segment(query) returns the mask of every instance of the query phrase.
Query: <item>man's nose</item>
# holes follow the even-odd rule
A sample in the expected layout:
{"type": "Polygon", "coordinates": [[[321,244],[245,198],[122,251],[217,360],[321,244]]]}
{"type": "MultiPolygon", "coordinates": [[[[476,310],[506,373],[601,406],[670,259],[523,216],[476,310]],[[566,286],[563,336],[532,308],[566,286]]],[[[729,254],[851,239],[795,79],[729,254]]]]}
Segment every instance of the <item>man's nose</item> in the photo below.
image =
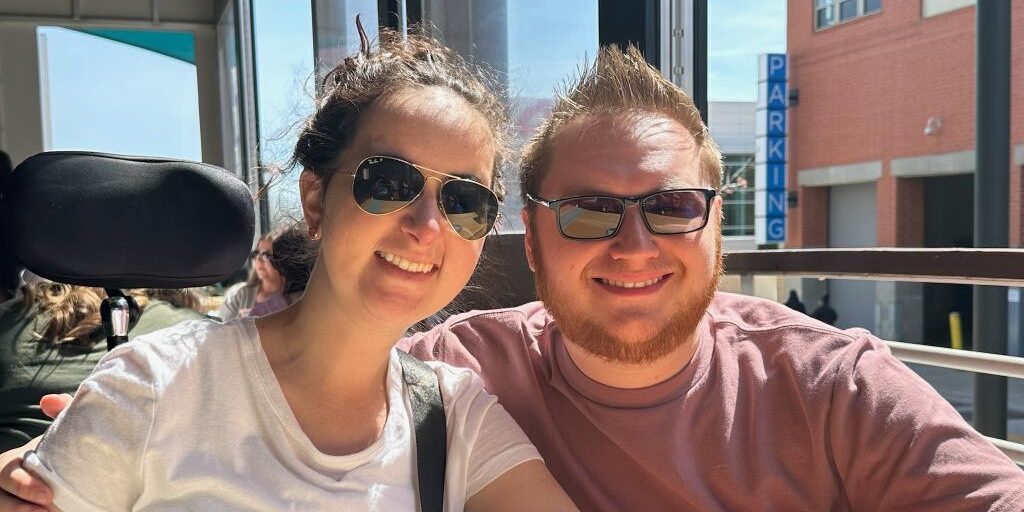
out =
{"type": "Polygon", "coordinates": [[[609,251],[612,258],[622,260],[632,259],[637,260],[645,260],[657,257],[659,250],[653,235],[647,227],[639,209],[630,204],[626,209],[619,229],[613,240],[609,251]]]}

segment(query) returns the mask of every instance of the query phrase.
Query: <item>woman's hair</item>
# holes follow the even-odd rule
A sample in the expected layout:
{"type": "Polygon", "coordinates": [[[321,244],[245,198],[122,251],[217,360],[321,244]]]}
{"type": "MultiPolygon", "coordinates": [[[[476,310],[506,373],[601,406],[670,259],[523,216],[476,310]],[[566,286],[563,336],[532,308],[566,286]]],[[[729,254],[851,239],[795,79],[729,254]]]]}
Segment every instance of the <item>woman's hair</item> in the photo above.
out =
{"type": "Polygon", "coordinates": [[[316,253],[311,242],[307,237],[307,229],[304,222],[295,223],[279,232],[273,239],[273,247],[270,262],[275,269],[281,274],[284,280],[284,287],[281,294],[287,295],[304,291],[315,263],[316,253]]]}
{"type": "MultiPolygon", "coordinates": [[[[299,221],[276,228],[261,238],[260,242],[267,241],[271,242],[271,256],[269,262],[276,271],[281,274],[285,284],[282,293],[286,294],[304,291],[315,261],[316,255],[315,247],[307,237],[308,230],[304,222],[299,221]]],[[[254,267],[246,284],[253,286],[260,282],[254,267]]]]}
{"type": "Polygon", "coordinates": [[[477,66],[468,63],[456,53],[425,33],[421,26],[404,37],[391,29],[380,29],[376,52],[372,50],[370,42],[358,17],[356,21],[361,42],[358,54],[346,58],[325,75],[316,98],[317,109],[304,123],[288,167],[298,164],[314,173],[326,186],[339,164],[339,157],[352,143],[362,116],[378,99],[397,91],[430,87],[442,87],[458,95],[486,119],[491,130],[495,146],[495,157],[491,187],[500,199],[504,195],[499,172],[508,157],[509,117],[506,103],[494,92],[499,90],[494,79],[477,66]]]}
{"type": "MultiPolygon", "coordinates": [[[[90,347],[101,339],[102,321],[100,315],[100,305],[107,294],[100,288],[78,286],[52,282],[44,282],[24,287],[22,305],[29,314],[46,314],[50,318],[42,328],[33,334],[37,340],[57,344],[76,344],[90,347]]],[[[197,309],[201,301],[197,293],[191,290],[156,290],[135,289],[126,291],[135,301],[141,310],[145,308],[151,299],[163,300],[179,307],[197,309]]]]}

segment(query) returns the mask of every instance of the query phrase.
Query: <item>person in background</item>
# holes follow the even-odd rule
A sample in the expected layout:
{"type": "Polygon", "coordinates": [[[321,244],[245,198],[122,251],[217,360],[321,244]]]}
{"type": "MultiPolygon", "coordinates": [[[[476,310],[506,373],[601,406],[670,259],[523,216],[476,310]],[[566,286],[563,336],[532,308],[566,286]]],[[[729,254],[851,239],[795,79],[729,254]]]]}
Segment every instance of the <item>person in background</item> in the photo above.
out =
{"type": "Polygon", "coordinates": [[[788,298],[784,304],[788,307],[792,309],[801,313],[806,313],[806,309],[804,304],[800,300],[798,295],[796,291],[791,289],[788,298]]]}
{"type": "Polygon", "coordinates": [[[838,318],[838,315],[835,309],[830,306],[829,299],[829,294],[824,294],[821,300],[821,304],[811,313],[811,317],[830,325],[835,325],[838,318]]]}
{"type": "Polygon", "coordinates": [[[260,239],[252,255],[252,269],[248,281],[232,286],[225,294],[224,301],[216,314],[224,323],[239,317],[254,316],[263,316],[283,309],[296,300],[305,288],[313,262],[306,238],[306,230],[303,224],[297,223],[291,226],[278,228],[260,239]]]}
{"type": "MultiPolygon", "coordinates": [[[[38,407],[41,396],[53,393],[73,393],[107,352],[106,334],[100,320],[100,305],[106,293],[101,289],[56,283],[28,274],[29,278],[19,297],[0,305],[0,451],[18,446],[43,433],[52,422],[38,407]]],[[[181,290],[133,290],[129,292],[141,309],[138,321],[129,331],[131,338],[186,321],[203,318],[196,310],[200,301],[194,292],[181,290]]]]}

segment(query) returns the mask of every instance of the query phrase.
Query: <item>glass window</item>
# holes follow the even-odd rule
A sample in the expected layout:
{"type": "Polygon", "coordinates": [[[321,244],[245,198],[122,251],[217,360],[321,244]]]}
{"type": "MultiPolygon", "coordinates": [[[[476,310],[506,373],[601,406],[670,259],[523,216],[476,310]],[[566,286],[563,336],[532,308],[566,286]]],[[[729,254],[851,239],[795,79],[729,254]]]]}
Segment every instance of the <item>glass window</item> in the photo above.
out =
{"type": "MultiPolygon", "coordinates": [[[[783,1],[767,2],[759,0],[733,0],[728,2],[708,2],[708,58],[707,62],[708,122],[711,135],[724,154],[722,189],[724,218],[723,235],[734,237],[751,237],[755,235],[755,179],[754,162],[757,110],[758,57],[765,53],[786,53],[787,5],[783,1]],[[741,39],[736,34],[745,34],[741,39]]],[[[829,4],[828,0],[817,0],[819,4],[829,4]]]]}
{"type": "Polygon", "coordinates": [[[291,0],[253,0],[253,42],[255,58],[256,103],[258,123],[259,156],[263,169],[263,183],[274,182],[267,192],[267,198],[272,226],[282,221],[302,219],[298,193],[298,169],[280,169],[281,165],[288,160],[294,147],[302,120],[313,111],[313,60],[312,9],[310,2],[295,2],[291,0]]]}
{"type": "MultiPolygon", "coordinates": [[[[561,0],[556,8],[539,8],[531,2],[455,2],[439,0],[426,0],[424,4],[424,20],[436,26],[446,44],[466,57],[483,63],[492,68],[503,81],[511,100],[517,150],[533,133],[541,118],[548,113],[553,102],[555,89],[568,79],[572,78],[580,65],[596,54],[598,47],[598,15],[597,0],[561,0]]],[[[499,232],[521,232],[523,228],[519,215],[523,205],[519,198],[519,185],[514,166],[504,170],[507,192],[498,226],[499,232]]]]}
{"type": "Polygon", "coordinates": [[[722,188],[724,220],[722,229],[724,236],[751,236],[755,235],[754,226],[755,215],[754,192],[755,188],[754,155],[750,154],[728,154],[723,156],[723,181],[726,185],[722,188]]]}
{"type": "Polygon", "coordinates": [[[846,21],[853,18],[857,17],[857,4],[859,0],[842,0],[840,3],[840,21],[846,21]]]}
{"type": "Polygon", "coordinates": [[[824,28],[832,25],[834,21],[833,12],[833,0],[816,0],[815,7],[815,16],[816,28],[824,28]]]}
{"type": "Polygon", "coordinates": [[[864,7],[863,11],[865,14],[875,12],[881,10],[881,0],[864,0],[864,7]]]}
{"type": "Polygon", "coordinates": [[[81,150],[187,159],[197,161],[202,160],[194,38],[191,33],[97,28],[74,30],[53,26],[39,26],[37,31],[40,73],[44,150],[81,150]]]}

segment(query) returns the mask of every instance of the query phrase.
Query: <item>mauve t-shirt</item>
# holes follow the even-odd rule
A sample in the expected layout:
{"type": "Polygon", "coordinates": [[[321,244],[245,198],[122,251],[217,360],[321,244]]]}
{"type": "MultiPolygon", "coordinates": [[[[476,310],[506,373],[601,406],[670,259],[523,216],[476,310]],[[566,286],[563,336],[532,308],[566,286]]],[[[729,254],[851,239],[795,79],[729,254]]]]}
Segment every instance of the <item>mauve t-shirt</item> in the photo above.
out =
{"type": "Polygon", "coordinates": [[[438,328],[403,340],[400,345],[422,359],[437,359],[476,370],[539,449],[553,474],[583,511],[667,511],[688,510],[833,511],[926,510],[931,511],[1024,510],[1024,472],[974,430],[929,385],[890,354],[885,344],[862,329],[838,330],[771,301],[718,292],[700,325],[700,343],[690,364],[670,379],[645,389],[615,389],[589,379],[572,362],[556,322],[538,301],[510,309],[476,312],[455,316],[438,328]]]}

